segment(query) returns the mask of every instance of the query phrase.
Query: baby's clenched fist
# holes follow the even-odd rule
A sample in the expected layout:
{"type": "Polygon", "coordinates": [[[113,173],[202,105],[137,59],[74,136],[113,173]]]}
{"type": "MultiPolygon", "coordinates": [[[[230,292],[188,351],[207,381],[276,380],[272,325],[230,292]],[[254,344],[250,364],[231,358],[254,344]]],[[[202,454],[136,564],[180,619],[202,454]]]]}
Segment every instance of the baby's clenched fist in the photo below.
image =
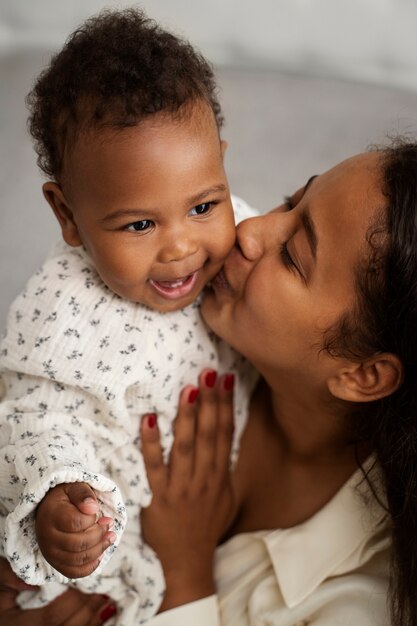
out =
{"type": "Polygon", "coordinates": [[[43,556],[55,569],[68,578],[80,578],[90,575],[97,567],[105,550],[116,540],[116,534],[111,529],[113,520],[109,517],[100,517],[100,506],[94,491],[87,483],[76,482],[61,484],[51,489],[45,496],[38,506],[36,513],[35,529],[38,543],[43,556]]]}

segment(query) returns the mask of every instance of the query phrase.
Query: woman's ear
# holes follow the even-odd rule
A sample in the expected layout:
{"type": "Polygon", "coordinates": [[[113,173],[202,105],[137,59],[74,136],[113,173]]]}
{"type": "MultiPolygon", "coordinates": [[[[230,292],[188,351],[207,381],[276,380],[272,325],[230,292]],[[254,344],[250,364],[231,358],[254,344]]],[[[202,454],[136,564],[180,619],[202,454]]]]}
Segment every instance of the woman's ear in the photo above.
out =
{"type": "Polygon", "coordinates": [[[74,217],[61,188],[58,184],[50,181],[44,184],[42,189],[45,198],[51,207],[61,227],[62,234],[63,238],[68,245],[75,247],[80,246],[82,243],[74,217]]]}
{"type": "Polygon", "coordinates": [[[329,378],[327,382],[329,391],[334,397],[351,402],[368,402],[377,400],[392,394],[398,389],[402,382],[403,378],[403,366],[401,361],[396,355],[389,353],[381,353],[360,363],[351,363],[342,369],[336,374],[329,378]]]}

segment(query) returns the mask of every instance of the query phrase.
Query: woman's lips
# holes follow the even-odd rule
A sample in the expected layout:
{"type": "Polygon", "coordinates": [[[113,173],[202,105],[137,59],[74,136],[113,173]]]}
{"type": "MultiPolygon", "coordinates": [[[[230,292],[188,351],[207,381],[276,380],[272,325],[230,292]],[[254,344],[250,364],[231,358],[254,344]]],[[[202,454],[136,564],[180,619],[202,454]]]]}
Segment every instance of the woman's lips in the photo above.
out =
{"type": "Polygon", "coordinates": [[[193,290],[197,281],[199,270],[198,270],[186,276],[170,281],[157,281],[150,278],[149,282],[159,295],[165,298],[174,300],[189,295],[193,290]]]}
{"type": "Polygon", "coordinates": [[[223,290],[225,291],[232,292],[232,289],[227,279],[223,267],[219,272],[214,278],[211,282],[212,287],[215,289],[223,290]]]}

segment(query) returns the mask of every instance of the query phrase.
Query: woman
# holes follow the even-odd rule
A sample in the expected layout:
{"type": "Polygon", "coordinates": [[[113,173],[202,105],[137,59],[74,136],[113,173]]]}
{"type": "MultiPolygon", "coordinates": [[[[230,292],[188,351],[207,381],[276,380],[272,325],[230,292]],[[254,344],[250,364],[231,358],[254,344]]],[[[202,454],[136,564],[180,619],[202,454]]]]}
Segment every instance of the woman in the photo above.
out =
{"type": "MultiPolygon", "coordinates": [[[[227,377],[215,388],[213,371],[201,374],[199,405],[194,387],[185,389],[181,397],[175,442],[168,468],[163,464],[154,414],[143,420],[143,447],[154,498],[142,521],[148,542],[159,552],[168,585],[160,614],[148,623],[154,626],[168,624],[292,626],[305,623],[321,626],[343,624],[413,626],[417,623],[415,535],[417,506],[415,495],[417,307],[417,144],[404,144],[349,159],[323,175],[313,178],[281,207],[267,215],[243,222],[238,228],[237,245],[201,306],[204,317],[213,330],[245,355],[264,377],[255,393],[237,467],[231,476],[228,469],[231,423],[231,377],[227,377]],[[386,607],[386,590],[391,570],[391,618],[386,607]]],[[[54,622],[60,626],[89,626],[95,622],[78,608],[54,622]]],[[[8,609],[15,626],[34,624],[34,618],[8,609]]]]}
{"type": "MultiPolygon", "coordinates": [[[[202,305],[203,316],[214,331],[249,359],[264,377],[254,399],[231,489],[219,458],[218,446],[225,445],[225,411],[210,411],[214,396],[203,376],[200,387],[202,397],[196,433],[193,429],[192,412],[186,396],[182,398],[170,468],[164,468],[153,418],[143,426],[146,458],[154,499],[144,516],[145,534],[162,559],[168,588],[160,615],[150,622],[154,625],[179,624],[292,626],[296,624],[417,625],[416,515],[417,343],[417,145],[405,144],[351,158],[321,176],[312,179],[283,206],[262,217],[245,221],[237,229],[237,245],[202,305]],[[391,579],[391,619],[387,610],[386,595],[393,539],[391,579]],[[213,572],[214,547],[224,532],[230,539],[218,548],[213,572]],[[217,587],[219,598],[209,597],[217,587]],[[229,526],[229,511],[236,509],[229,526]]],[[[220,392],[220,406],[224,406],[225,390],[220,392]]]]}

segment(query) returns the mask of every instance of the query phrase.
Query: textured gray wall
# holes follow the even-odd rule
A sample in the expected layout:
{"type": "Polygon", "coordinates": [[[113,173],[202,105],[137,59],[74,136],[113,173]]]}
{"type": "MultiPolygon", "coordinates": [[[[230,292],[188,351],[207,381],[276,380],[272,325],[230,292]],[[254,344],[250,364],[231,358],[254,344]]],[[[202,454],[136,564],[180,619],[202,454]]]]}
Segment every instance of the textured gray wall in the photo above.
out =
{"type": "MultiPolygon", "coordinates": [[[[321,172],[347,156],[362,150],[370,143],[381,142],[387,132],[416,131],[417,94],[394,89],[333,80],[302,77],[269,70],[220,68],[218,72],[221,94],[226,120],[223,136],[229,142],[226,163],[232,190],[265,212],[280,203],[283,195],[297,189],[311,174],[321,172]]],[[[48,54],[20,53],[0,59],[0,130],[0,177],[0,327],[4,324],[6,312],[11,300],[23,286],[27,278],[37,267],[59,233],[54,218],[41,193],[42,180],[35,163],[35,156],[26,129],[26,113],[24,99],[34,76],[46,62],[48,54]]]]}
{"type": "Polygon", "coordinates": [[[130,3],[118,0],[0,0],[0,51],[24,46],[59,47],[70,32],[88,16],[105,7],[142,6],[151,16],[186,36],[218,65],[273,67],[282,70],[349,78],[401,86],[417,90],[417,47],[415,43],[415,27],[417,23],[417,0],[268,0],[144,0],[130,3]]]}
{"type": "MultiPolygon", "coordinates": [[[[417,22],[417,3],[413,0],[305,0],[194,0],[144,0],[141,4],[149,14],[177,32],[184,34],[220,66],[218,74],[227,122],[223,133],[230,145],[225,159],[232,189],[262,210],[268,210],[312,174],[322,171],[341,159],[383,139],[386,132],[415,131],[417,111],[417,48],[412,30],[417,22]],[[385,83],[407,86],[403,90],[381,86],[385,83]],[[349,82],[348,77],[356,77],[356,82],[349,82]]],[[[127,6],[121,1],[77,0],[62,2],[51,0],[0,0],[0,328],[4,324],[6,312],[11,301],[40,262],[59,233],[54,219],[41,194],[42,181],[27,132],[24,99],[34,77],[47,62],[51,50],[61,46],[68,33],[87,16],[106,6],[127,6]]]]}

